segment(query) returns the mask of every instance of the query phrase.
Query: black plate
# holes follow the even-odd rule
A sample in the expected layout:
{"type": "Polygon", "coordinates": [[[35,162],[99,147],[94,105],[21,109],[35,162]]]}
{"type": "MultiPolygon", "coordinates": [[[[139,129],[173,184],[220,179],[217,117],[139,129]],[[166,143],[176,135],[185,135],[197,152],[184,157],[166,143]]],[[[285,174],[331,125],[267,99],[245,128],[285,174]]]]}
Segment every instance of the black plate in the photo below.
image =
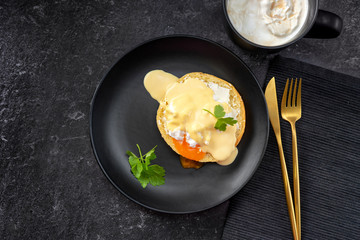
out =
{"type": "Polygon", "coordinates": [[[90,123],[90,131],[93,148],[99,164],[106,176],[119,191],[137,203],[154,210],[170,213],[187,213],[201,211],[217,205],[228,199],[240,190],[248,181],[256,170],[263,156],[267,143],[269,127],[267,109],[263,93],[254,76],[242,61],[227,49],[213,42],[201,38],[186,36],[169,36],[149,41],[135,48],[120,59],[107,74],[95,92],[91,106],[90,123]],[[215,75],[232,83],[243,97],[246,110],[246,127],[244,135],[238,147],[239,153],[234,163],[225,167],[210,163],[197,170],[193,169],[183,169],[179,161],[179,156],[171,150],[163,140],[157,128],[155,119],[158,103],[152,99],[143,85],[143,79],[146,73],[155,69],[161,69],[179,77],[190,72],[199,71],[215,75]],[[144,189],[131,173],[126,153],[127,149],[137,154],[136,143],[146,152],[158,144],[156,151],[157,159],[153,161],[166,169],[165,184],[157,187],[149,185],[144,189]]]}

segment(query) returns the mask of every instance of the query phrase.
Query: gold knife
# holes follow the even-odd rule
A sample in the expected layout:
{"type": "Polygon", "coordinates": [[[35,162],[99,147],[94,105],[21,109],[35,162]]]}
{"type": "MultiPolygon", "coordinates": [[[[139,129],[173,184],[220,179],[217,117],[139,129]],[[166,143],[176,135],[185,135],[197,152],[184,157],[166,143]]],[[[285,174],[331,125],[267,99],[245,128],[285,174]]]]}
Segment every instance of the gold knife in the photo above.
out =
{"type": "Polygon", "coordinates": [[[281,165],[283,179],[288,209],[294,239],[299,240],[298,235],[295,216],[294,212],[294,208],[292,196],[290,186],[287,170],[283,149],[282,145],[281,136],[279,116],[277,96],[276,91],[275,78],[273,77],[269,82],[266,88],[265,93],[265,98],[267,103],[270,121],[274,131],[278,145],[281,165]]]}

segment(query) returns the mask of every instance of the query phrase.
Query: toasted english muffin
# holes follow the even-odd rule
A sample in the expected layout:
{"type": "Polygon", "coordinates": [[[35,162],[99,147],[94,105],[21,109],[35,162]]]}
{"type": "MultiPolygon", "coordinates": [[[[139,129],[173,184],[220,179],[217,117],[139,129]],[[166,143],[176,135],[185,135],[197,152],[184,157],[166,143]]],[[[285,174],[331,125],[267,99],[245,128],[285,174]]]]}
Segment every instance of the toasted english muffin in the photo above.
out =
{"type": "MultiPolygon", "coordinates": [[[[245,108],[244,103],[240,95],[233,85],[226,81],[212,75],[200,72],[193,72],[185,75],[177,80],[177,82],[181,83],[185,81],[189,78],[196,78],[201,80],[206,83],[214,83],[221,87],[229,89],[230,96],[229,103],[232,109],[238,112],[237,119],[238,123],[237,124],[237,129],[235,133],[236,137],[236,142],[235,146],[238,145],[243,135],[245,128],[245,108]]],[[[175,146],[173,142],[172,137],[167,134],[165,128],[165,119],[164,114],[165,110],[161,103],[157,111],[156,122],[161,135],[165,141],[174,151],[180,155],[175,146]]],[[[206,153],[203,159],[199,160],[199,162],[216,162],[219,160],[214,159],[210,153],[206,153]]]]}

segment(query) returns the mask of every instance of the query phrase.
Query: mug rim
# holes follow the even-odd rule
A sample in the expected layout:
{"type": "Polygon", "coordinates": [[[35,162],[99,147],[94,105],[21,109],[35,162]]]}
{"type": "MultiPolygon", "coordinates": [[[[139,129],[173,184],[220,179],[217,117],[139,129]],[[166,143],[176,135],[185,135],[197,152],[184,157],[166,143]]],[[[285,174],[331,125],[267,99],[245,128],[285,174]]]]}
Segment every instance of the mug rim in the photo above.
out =
{"type": "Polygon", "coordinates": [[[223,10],[227,21],[233,33],[243,41],[252,46],[258,48],[262,49],[275,50],[279,49],[284,48],[292,44],[293,44],[303,38],[310,30],[314,24],[317,17],[318,12],[319,8],[319,0],[315,0],[315,13],[309,24],[307,29],[301,34],[299,36],[288,42],[280,45],[274,46],[266,46],[255,43],[251,41],[250,41],[241,35],[232,24],[227,12],[227,1],[230,1],[228,0],[223,0],[223,10]]]}

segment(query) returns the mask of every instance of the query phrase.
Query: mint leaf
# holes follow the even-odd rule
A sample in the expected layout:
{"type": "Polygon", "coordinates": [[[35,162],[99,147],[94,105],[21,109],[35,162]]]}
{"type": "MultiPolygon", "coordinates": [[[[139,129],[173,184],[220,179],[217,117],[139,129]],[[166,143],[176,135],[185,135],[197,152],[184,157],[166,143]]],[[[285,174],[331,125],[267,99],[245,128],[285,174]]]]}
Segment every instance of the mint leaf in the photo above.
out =
{"type": "Polygon", "coordinates": [[[221,118],[225,116],[225,112],[223,107],[220,105],[216,105],[214,109],[214,114],[216,118],[221,118]]]}
{"type": "Polygon", "coordinates": [[[129,157],[129,163],[131,167],[131,170],[133,174],[138,180],[144,189],[148,183],[153,184],[151,185],[156,186],[161,185],[165,183],[165,172],[164,168],[158,165],[150,165],[150,162],[156,158],[155,150],[156,146],[143,156],[141,150],[138,144],[137,145],[140,157],[138,157],[133,153],[129,151],[126,152],[129,157]]]}

